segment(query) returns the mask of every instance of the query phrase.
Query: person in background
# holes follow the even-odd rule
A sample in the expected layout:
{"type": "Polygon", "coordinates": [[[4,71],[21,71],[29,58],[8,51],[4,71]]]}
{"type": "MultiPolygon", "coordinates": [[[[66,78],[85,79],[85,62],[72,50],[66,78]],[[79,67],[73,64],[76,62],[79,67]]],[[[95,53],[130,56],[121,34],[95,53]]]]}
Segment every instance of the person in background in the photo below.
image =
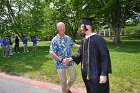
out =
{"type": "Polygon", "coordinates": [[[34,35],[31,41],[33,42],[32,48],[33,46],[33,51],[36,52],[37,46],[36,47],[37,43],[37,37],[35,36],[34,35]]]}
{"type": "Polygon", "coordinates": [[[15,41],[14,49],[14,53],[19,53],[19,40],[18,36],[16,36],[15,41]]]}
{"type": "Polygon", "coordinates": [[[1,45],[1,40],[3,39],[0,39],[0,47],[1,45]]]}
{"type": "Polygon", "coordinates": [[[24,52],[29,52],[28,49],[28,38],[27,40],[26,36],[23,36],[22,40],[24,47],[24,52]]]}
{"type": "Polygon", "coordinates": [[[69,36],[65,35],[65,24],[62,22],[58,22],[57,25],[57,29],[58,33],[52,40],[50,46],[50,54],[52,58],[53,56],[55,64],[58,74],[62,88],[63,93],[73,93],[70,90],[70,89],[74,82],[76,78],[76,69],[74,65],[74,62],[72,61],[68,64],[66,66],[65,61],[66,61],[65,58],[67,58],[71,57],[71,48],[76,47],[74,48],[79,48],[80,46],[74,43],[72,39],[69,36]],[[67,69],[70,74],[70,76],[67,80],[66,71],[67,69]]]}
{"type": "Polygon", "coordinates": [[[9,42],[10,42],[9,49],[9,55],[13,55],[12,50],[12,44],[13,44],[10,36],[8,36],[9,42]]]}
{"type": "Polygon", "coordinates": [[[3,57],[6,57],[6,43],[5,38],[2,38],[1,41],[2,53],[3,57]]]}
{"type": "Polygon", "coordinates": [[[7,36],[5,37],[6,47],[6,51],[5,52],[6,56],[11,57],[9,56],[10,54],[10,41],[9,36],[7,36]]]}

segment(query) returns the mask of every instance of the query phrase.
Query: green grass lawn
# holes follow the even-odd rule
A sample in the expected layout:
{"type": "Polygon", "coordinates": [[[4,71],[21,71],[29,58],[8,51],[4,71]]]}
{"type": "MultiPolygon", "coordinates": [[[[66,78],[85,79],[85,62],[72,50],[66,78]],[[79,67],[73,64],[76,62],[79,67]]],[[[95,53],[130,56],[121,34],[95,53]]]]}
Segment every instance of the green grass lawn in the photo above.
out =
{"type": "MultiPolygon", "coordinates": [[[[113,45],[110,41],[111,40],[105,39],[107,40],[107,44],[110,51],[111,58],[112,64],[113,73],[111,74],[110,75],[110,83],[111,93],[140,93],[140,40],[132,39],[124,39],[126,38],[122,39],[123,43],[121,45],[117,46],[113,45]]],[[[0,56],[0,72],[4,72],[12,75],[21,76],[37,80],[45,81],[54,83],[59,84],[59,80],[55,66],[52,58],[50,57],[49,52],[49,47],[50,43],[49,41],[47,42],[38,42],[37,52],[32,52],[31,49],[31,42],[29,42],[29,53],[24,53],[23,50],[23,46],[21,42],[20,45],[20,53],[18,54],[14,54],[13,56],[5,58],[2,57],[2,55],[1,53],[0,56]]],[[[80,65],[75,65],[77,69],[77,74],[78,74],[77,78],[74,85],[84,87],[83,81],[82,81],[80,69],[80,65]]],[[[73,53],[74,55],[77,51],[77,49],[73,49],[73,53]]],[[[2,49],[0,47],[0,53],[2,52],[2,49]]]]}

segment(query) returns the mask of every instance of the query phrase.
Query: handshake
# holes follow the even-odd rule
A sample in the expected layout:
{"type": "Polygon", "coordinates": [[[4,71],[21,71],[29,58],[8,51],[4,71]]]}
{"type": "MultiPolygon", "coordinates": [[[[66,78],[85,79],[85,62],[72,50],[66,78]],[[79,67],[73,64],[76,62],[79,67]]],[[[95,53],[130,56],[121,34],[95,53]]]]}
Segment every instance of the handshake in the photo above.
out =
{"type": "Polygon", "coordinates": [[[73,60],[71,57],[69,58],[62,59],[62,62],[67,65],[68,64],[73,60]]]}

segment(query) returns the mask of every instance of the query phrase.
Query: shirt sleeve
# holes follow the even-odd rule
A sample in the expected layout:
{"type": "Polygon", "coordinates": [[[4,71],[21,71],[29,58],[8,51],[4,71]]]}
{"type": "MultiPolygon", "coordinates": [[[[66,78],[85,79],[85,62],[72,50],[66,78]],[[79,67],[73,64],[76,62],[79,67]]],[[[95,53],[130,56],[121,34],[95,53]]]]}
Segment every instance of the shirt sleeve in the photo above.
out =
{"type": "Polygon", "coordinates": [[[70,47],[72,48],[76,46],[74,45],[76,45],[74,41],[70,38],[70,47]]]}
{"type": "Polygon", "coordinates": [[[57,49],[57,45],[55,40],[52,40],[50,46],[49,54],[50,53],[56,53],[57,49]]]}

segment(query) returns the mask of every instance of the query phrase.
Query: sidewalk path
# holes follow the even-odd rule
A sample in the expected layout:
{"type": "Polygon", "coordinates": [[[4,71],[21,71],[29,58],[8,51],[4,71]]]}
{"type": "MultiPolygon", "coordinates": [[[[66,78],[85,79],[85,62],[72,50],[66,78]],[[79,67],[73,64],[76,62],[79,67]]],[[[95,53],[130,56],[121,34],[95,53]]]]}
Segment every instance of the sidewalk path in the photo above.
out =
{"type": "MultiPolygon", "coordinates": [[[[0,93],[62,93],[61,87],[58,85],[56,85],[51,83],[39,81],[37,81],[25,78],[16,76],[12,76],[4,73],[0,73],[0,93]]],[[[72,87],[71,89],[72,93],[86,93],[85,89],[83,88],[72,87]]]]}

